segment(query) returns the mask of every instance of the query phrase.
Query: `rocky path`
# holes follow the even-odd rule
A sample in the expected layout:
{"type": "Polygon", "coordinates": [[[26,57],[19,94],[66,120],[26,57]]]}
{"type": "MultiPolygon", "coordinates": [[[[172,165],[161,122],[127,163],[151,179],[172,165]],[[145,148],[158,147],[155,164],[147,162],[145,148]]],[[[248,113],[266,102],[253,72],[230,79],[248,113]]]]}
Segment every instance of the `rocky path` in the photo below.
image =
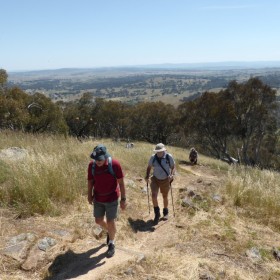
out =
{"type": "MultiPolygon", "coordinates": [[[[50,280],[73,279],[82,279],[86,280],[110,278],[110,273],[122,264],[126,263],[127,261],[140,262],[158,246],[170,242],[170,236],[177,234],[174,226],[176,222],[176,218],[173,213],[171,196],[169,200],[170,206],[170,217],[168,221],[160,221],[157,226],[153,226],[152,220],[153,218],[153,213],[146,215],[144,219],[140,219],[131,223],[134,229],[134,235],[135,242],[130,242],[127,246],[123,241],[121,245],[116,241],[116,254],[110,259],[106,258],[106,253],[107,247],[105,244],[105,237],[101,240],[94,240],[89,237],[85,239],[77,241],[63,254],[56,258],[49,268],[49,273],[56,275],[47,279],[50,280]],[[63,263],[63,265],[59,265],[59,263],[63,263]]],[[[172,185],[173,189],[173,200],[176,201],[178,194],[178,190],[184,181],[184,184],[192,178],[192,176],[199,176],[193,172],[190,172],[194,174],[178,175],[176,179],[172,185]]],[[[159,195],[159,202],[161,207],[162,199],[159,195]]]]}
{"type": "MultiPolygon", "coordinates": [[[[110,270],[129,260],[142,257],[140,253],[129,251],[117,246],[115,256],[109,259],[106,256],[107,246],[99,242],[90,240],[88,241],[84,240],[78,244],[75,244],[75,252],[67,253],[63,256],[65,257],[69,254],[70,261],[66,264],[62,266],[59,272],[54,276],[49,279],[80,279],[89,280],[96,279],[105,275],[110,272],[110,270]]],[[[57,263],[60,260],[57,258],[52,265],[57,268],[57,263]]],[[[50,267],[50,271],[53,269],[50,267]]]]}
{"type": "MultiPolygon", "coordinates": [[[[139,262],[155,250],[170,243],[172,239],[176,239],[176,235],[178,235],[178,231],[176,217],[176,206],[174,207],[175,213],[173,211],[171,195],[170,192],[169,205],[170,212],[168,221],[161,220],[157,226],[153,226],[152,221],[153,217],[152,206],[150,215],[145,217],[145,219],[139,221],[138,225],[136,221],[133,225],[137,241],[127,246],[125,244],[121,245],[116,244],[116,252],[114,257],[110,259],[106,259],[105,254],[107,247],[105,246],[93,252],[89,259],[89,265],[86,265],[85,273],[80,273],[79,277],[68,278],[71,279],[115,279],[110,277],[110,272],[112,271],[120,265],[125,263],[129,260],[132,261],[139,262]]],[[[198,167],[188,166],[182,166],[179,168],[187,169],[188,173],[179,173],[172,185],[173,191],[173,202],[178,200],[179,191],[178,190],[184,186],[188,185],[191,180],[198,177],[205,178],[214,178],[215,176],[205,174],[203,175],[197,171],[198,167]]],[[[162,210],[162,199],[159,195],[159,205],[162,210]]],[[[79,267],[78,263],[76,268],[74,267],[75,272],[79,267]]],[[[95,242],[97,247],[101,244],[95,242]]]]}
{"type": "MultiPolygon", "coordinates": [[[[182,189],[187,189],[191,184],[194,191],[196,187],[194,183],[198,180],[213,180],[218,178],[215,175],[208,172],[201,166],[193,166],[181,165],[178,173],[172,185],[173,205],[170,191],[169,204],[169,221],[162,221],[155,227],[152,222],[153,216],[151,204],[151,214],[135,219],[128,218],[130,226],[134,231],[123,240],[116,242],[116,254],[110,259],[106,258],[106,251],[105,238],[97,240],[89,233],[80,238],[67,238],[67,234],[62,238],[63,242],[61,242],[52,248],[47,249],[44,253],[36,247],[27,249],[31,252],[22,266],[23,269],[11,279],[38,279],[51,280],[74,279],[119,279],[111,276],[111,273],[116,271],[119,267],[124,265],[129,262],[139,263],[155,251],[167,246],[179,238],[178,228],[183,225],[178,221],[180,206],[178,203],[182,189]],[[51,264],[48,263],[43,270],[48,271],[48,276],[38,269],[38,264],[44,259],[52,258],[51,264]],[[29,274],[35,269],[39,273],[29,274]]],[[[43,231],[40,227],[41,223],[45,223],[45,228],[44,235],[50,235],[48,229],[54,227],[54,221],[49,221],[49,225],[41,217],[41,220],[35,219],[33,223],[29,221],[29,227],[34,231],[43,231]]],[[[159,205],[162,210],[162,198],[159,194],[159,205]]],[[[23,248],[16,257],[20,259],[20,254],[24,253],[25,248],[23,248]]],[[[87,219],[81,214],[81,221],[87,219]]],[[[22,226],[28,230],[28,226],[24,224],[22,226]]],[[[80,227],[85,227],[82,222],[80,227]]],[[[92,226],[92,218],[90,215],[91,224],[92,226]]],[[[80,226],[79,223],[76,227],[80,226]]]]}

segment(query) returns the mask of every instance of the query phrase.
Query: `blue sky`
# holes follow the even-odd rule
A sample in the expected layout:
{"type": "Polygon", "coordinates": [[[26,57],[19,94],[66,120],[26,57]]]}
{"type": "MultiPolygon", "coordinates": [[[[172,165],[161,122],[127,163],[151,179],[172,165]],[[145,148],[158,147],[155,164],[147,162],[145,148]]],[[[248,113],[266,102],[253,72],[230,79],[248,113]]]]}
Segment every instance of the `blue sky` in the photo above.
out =
{"type": "Polygon", "coordinates": [[[230,61],[280,61],[280,0],[98,0],[0,0],[0,24],[1,28],[0,37],[0,67],[8,71],[68,68],[72,67],[85,68],[173,63],[219,62],[230,61]]]}

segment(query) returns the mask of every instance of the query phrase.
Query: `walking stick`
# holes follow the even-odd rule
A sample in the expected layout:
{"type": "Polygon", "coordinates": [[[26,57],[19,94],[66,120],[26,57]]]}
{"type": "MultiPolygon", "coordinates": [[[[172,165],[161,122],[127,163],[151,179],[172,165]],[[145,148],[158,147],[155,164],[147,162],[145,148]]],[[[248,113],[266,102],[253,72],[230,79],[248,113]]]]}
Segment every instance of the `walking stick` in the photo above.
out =
{"type": "Polygon", "coordinates": [[[171,182],[170,181],[171,196],[172,200],[173,212],[174,218],[175,216],[174,204],[173,199],[172,186],[171,182]]]}
{"type": "Polygon", "coordinates": [[[149,198],[149,194],[148,181],[147,182],[147,191],[148,201],[149,215],[150,213],[150,207],[149,198]]]}

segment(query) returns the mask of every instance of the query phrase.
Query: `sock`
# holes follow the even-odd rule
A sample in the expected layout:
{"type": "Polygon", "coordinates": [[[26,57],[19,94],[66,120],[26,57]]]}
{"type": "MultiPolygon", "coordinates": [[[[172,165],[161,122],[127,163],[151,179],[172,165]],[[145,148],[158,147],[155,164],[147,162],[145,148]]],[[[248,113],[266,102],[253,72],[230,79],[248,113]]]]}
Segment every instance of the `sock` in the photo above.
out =
{"type": "Polygon", "coordinates": [[[110,244],[114,244],[114,240],[109,240],[108,246],[110,244]]]}

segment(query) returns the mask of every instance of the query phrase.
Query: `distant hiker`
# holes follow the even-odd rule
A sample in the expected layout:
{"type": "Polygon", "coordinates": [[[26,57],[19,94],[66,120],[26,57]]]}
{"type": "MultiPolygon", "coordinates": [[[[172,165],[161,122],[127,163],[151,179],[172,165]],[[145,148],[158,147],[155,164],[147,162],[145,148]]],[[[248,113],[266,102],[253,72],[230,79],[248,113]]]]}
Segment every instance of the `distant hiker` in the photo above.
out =
{"type": "Polygon", "coordinates": [[[189,155],[189,159],[192,164],[197,164],[198,153],[195,149],[194,146],[193,148],[191,148],[189,155]]]}
{"type": "Polygon", "coordinates": [[[134,147],[134,143],[127,142],[126,147],[127,148],[129,149],[134,147]]]}
{"type": "Polygon", "coordinates": [[[98,145],[93,150],[90,156],[94,161],[91,161],[88,166],[88,202],[93,205],[93,213],[95,218],[95,222],[107,231],[107,239],[106,241],[108,246],[107,257],[112,257],[115,252],[115,246],[114,242],[116,231],[116,226],[115,219],[117,218],[118,206],[118,200],[120,196],[120,206],[123,211],[126,207],[126,197],[123,172],[120,163],[116,160],[111,158],[107,151],[106,147],[103,145],[98,145]],[[105,213],[106,215],[106,221],[105,218],[105,213]]]}
{"type": "Polygon", "coordinates": [[[168,218],[168,193],[170,189],[171,185],[170,185],[173,180],[173,177],[175,173],[175,162],[171,154],[167,154],[164,144],[160,143],[156,145],[154,150],[155,154],[151,156],[149,160],[145,179],[148,185],[151,170],[153,167],[153,174],[151,178],[151,186],[150,184],[152,195],[152,200],[154,208],[155,217],[154,218],[154,224],[158,223],[160,216],[160,209],[158,205],[158,198],[157,200],[159,189],[162,194],[164,207],[163,210],[163,217],[166,221],[168,218]]]}

